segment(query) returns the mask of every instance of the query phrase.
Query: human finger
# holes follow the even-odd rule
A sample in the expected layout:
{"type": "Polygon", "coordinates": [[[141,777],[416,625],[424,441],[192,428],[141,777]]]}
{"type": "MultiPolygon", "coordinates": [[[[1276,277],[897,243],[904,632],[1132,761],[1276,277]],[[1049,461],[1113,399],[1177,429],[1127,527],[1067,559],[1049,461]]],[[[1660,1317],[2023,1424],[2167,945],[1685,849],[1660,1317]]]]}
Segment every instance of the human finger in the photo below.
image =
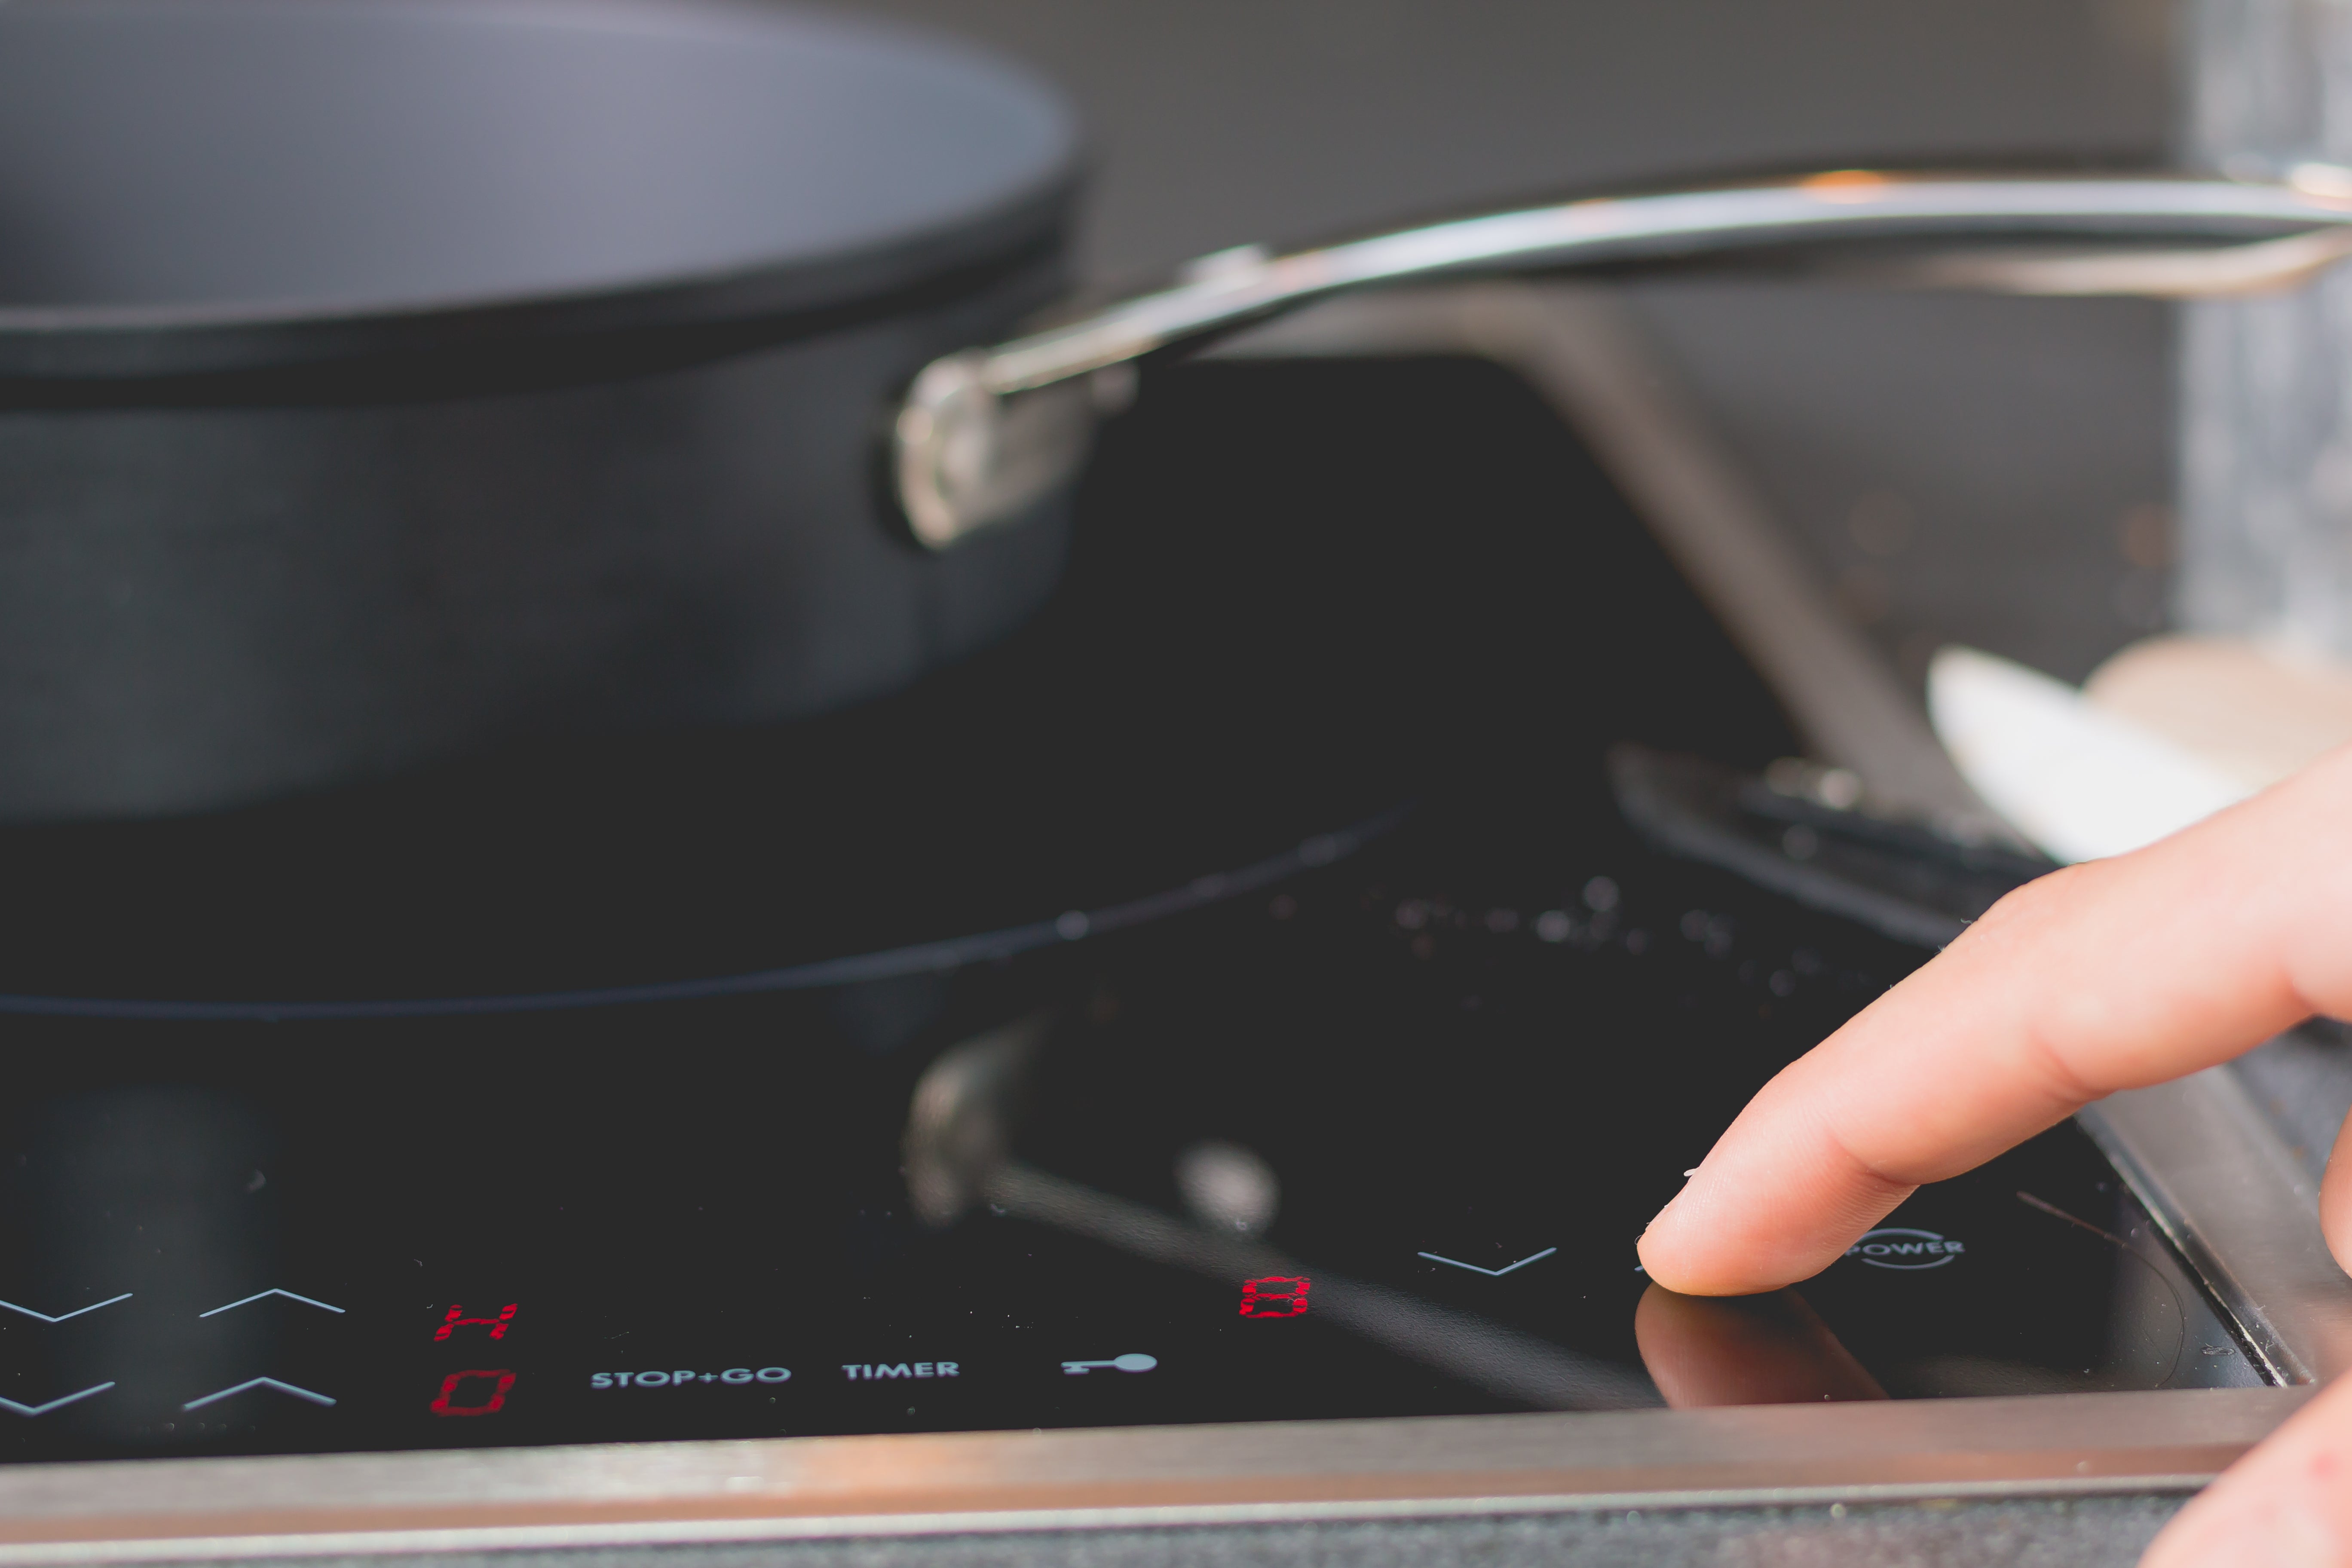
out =
{"type": "Polygon", "coordinates": [[[1960,1173],[2114,1090],[2163,1081],[2227,1059],[2315,1012],[2351,1013],[2352,749],[2347,747],[2261,795],[2138,852],[2059,871],[2011,894],[1952,945],[1765,1086],[1641,1238],[1641,1258],[1654,1280],[1689,1294],[1749,1294],[1816,1274],[1919,1184],[1960,1173]]]}

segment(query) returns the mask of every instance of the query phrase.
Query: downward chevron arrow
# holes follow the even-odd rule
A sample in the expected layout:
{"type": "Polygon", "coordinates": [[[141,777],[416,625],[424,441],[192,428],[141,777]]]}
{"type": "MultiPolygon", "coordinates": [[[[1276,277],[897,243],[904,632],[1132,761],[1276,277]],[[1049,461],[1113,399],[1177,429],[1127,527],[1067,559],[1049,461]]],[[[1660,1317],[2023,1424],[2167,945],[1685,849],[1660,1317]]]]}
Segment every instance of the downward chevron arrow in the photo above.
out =
{"type": "Polygon", "coordinates": [[[113,1298],[58,1316],[51,1316],[12,1302],[0,1300],[0,1307],[47,1323],[58,1323],[131,1298],[132,1293],[125,1292],[113,1298]]]}
{"type": "Polygon", "coordinates": [[[110,1389],[116,1385],[114,1382],[110,1381],[48,1402],[39,1405],[27,1405],[0,1396],[0,1406],[25,1417],[37,1416],[110,1389]]]}
{"type": "Polygon", "coordinates": [[[1449,1258],[1423,1251],[1416,1253],[1419,1257],[1493,1278],[1500,1278],[1535,1262],[1553,1255],[1559,1249],[1556,1247],[1547,1248],[1499,1269],[1491,1269],[1449,1258]]]}

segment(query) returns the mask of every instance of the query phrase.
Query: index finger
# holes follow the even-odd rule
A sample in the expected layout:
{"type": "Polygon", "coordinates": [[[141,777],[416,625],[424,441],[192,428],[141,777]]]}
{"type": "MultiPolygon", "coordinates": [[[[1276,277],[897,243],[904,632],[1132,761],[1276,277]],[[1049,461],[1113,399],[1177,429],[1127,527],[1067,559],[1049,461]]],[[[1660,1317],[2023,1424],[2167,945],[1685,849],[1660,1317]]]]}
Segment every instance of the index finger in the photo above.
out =
{"type": "Polygon", "coordinates": [[[2169,1079],[2231,1058],[2315,1013],[2352,1013],[2352,748],[2344,748],[2270,791],[2138,852],[2053,873],[2011,894],[1945,951],[1771,1080],[1751,1101],[1640,1240],[1650,1278],[1685,1294],[1746,1294],[1814,1275],[1917,1187],[1969,1169],[2110,1092],[2169,1079]]]}

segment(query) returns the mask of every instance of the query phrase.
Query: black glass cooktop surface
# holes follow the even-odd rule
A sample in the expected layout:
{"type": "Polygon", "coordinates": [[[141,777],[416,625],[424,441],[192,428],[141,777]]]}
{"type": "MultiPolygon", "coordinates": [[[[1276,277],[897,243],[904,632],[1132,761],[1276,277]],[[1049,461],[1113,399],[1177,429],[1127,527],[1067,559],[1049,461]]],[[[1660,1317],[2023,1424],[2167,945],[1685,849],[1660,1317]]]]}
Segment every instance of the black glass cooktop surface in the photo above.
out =
{"type": "Polygon", "coordinates": [[[1915,1199],[1819,1279],[1770,1299],[1705,1303],[1649,1288],[1633,1239],[1753,1088],[1911,967],[1923,952],[1643,845],[1611,803],[1603,757],[1622,739],[1755,768],[1794,746],[1772,703],[1569,437],[1519,385],[1486,366],[1433,363],[1199,366],[1159,376],[1111,437],[1085,495],[1080,553],[1061,601],[1032,632],[921,693],[793,732],[540,752],[228,818],[0,836],[18,876],[1,964],[13,1091],[0,1109],[0,1455],[23,1459],[1434,1414],[2182,1386],[2257,1381],[2252,1365],[2094,1148],[2069,1127],[1915,1199]]]}

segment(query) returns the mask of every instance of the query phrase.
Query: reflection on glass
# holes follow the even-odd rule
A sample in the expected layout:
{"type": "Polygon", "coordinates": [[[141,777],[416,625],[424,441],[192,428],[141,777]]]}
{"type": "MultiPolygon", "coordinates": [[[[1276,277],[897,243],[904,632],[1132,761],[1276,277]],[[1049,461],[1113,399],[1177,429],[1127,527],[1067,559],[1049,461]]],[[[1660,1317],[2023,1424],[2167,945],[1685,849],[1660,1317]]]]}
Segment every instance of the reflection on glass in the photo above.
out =
{"type": "Polygon", "coordinates": [[[1635,1332],[1643,1363],[1668,1405],[1675,1408],[1885,1399],[1889,1396],[1795,1289],[1749,1298],[1706,1298],[1681,1295],[1653,1283],[1642,1297],[1635,1313],[1635,1332]]]}

